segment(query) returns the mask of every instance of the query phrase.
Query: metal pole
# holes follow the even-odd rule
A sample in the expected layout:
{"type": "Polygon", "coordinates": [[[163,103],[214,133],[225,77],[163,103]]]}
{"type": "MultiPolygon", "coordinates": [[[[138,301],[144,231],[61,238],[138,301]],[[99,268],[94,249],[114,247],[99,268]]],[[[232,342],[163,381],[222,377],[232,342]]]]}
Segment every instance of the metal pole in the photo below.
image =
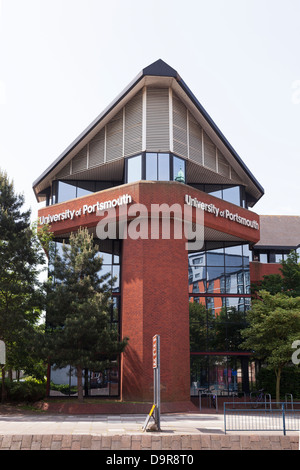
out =
{"type": "Polygon", "coordinates": [[[283,426],[283,434],[286,435],[285,417],[285,405],[283,402],[282,406],[282,410],[283,426]]]}

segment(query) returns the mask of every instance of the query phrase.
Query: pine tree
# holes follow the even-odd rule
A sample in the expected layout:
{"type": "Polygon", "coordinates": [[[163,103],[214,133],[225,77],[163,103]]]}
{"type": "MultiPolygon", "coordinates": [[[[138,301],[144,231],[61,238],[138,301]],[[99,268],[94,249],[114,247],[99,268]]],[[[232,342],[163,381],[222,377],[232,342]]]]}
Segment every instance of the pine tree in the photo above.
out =
{"type": "Polygon", "coordinates": [[[70,234],[69,243],[63,245],[62,254],[50,255],[50,265],[47,300],[47,347],[51,363],[58,367],[70,365],[77,369],[78,398],[81,402],[83,398],[82,375],[84,369],[99,370],[106,364],[115,359],[117,355],[123,351],[127,343],[127,339],[120,340],[118,332],[111,326],[110,319],[111,295],[111,281],[101,275],[102,259],[99,255],[98,248],[93,242],[93,237],[89,234],[87,229],[82,228],[75,234],[70,234]]]}
{"type": "MultiPolygon", "coordinates": [[[[39,277],[41,266],[46,262],[35,232],[31,227],[30,218],[30,210],[23,211],[24,197],[15,193],[13,182],[9,181],[7,174],[0,170],[0,340],[5,342],[7,354],[7,362],[13,366],[14,360],[14,352],[22,342],[24,346],[24,338],[32,338],[32,332],[42,312],[43,302],[43,296],[40,288],[39,277]]],[[[23,358],[30,352],[31,344],[27,343],[24,347],[23,358]]],[[[3,387],[2,401],[5,395],[3,387]]],[[[4,377],[4,369],[1,376],[4,377]]]]}

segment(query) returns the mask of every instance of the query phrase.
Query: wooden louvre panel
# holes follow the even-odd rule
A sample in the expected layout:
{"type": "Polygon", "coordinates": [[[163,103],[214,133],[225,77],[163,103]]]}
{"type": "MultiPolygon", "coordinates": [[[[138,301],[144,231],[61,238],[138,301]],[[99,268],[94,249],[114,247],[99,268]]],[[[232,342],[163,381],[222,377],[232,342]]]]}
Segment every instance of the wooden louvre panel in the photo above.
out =
{"type": "Polygon", "coordinates": [[[214,144],[205,132],[203,132],[204,146],[204,166],[216,172],[216,147],[214,144]]]}
{"type": "Polygon", "coordinates": [[[65,177],[70,176],[70,162],[66,164],[56,175],[56,179],[64,178],[65,177]]]}
{"type": "Polygon", "coordinates": [[[223,155],[219,150],[217,150],[218,158],[218,173],[225,177],[230,178],[230,166],[229,164],[223,155]]]}
{"type": "Polygon", "coordinates": [[[104,159],[105,139],[105,129],[103,128],[89,143],[89,160],[88,164],[89,168],[92,168],[100,165],[104,163],[104,159]]]}
{"type": "Polygon", "coordinates": [[[235,182],[236,182],[240,184],[242,184],[241,178],[239,176],[233,168],[231,166],[231,179],[235,182]]]}
{"type": "Polygon", "coordinates": [[[187,157],[188,153],[187,142],[188,142],[187,135],[187,110],[184,104],[179,100],[175,94],[173,94],[173,148],[175,153],[181,156],[187,157]]]}
{"type": "Polygon", "coordinates": [[[108,162],[122,157],[123,151],[123,109],[107,124],[106,129],[107,134],[106,137],[106,161],[108,162]]]}
{"type": "Polygon", "coordinates": [[[189,158],[193,161],[203,166],[202,151],[202,129],[201,127],[189,112],[189,158]]]}
{"type": "Polygon", "coordinates": [[[142,112],[143,114],[142,105],[142,92],[140,91],[125,107],[125,124],[124,147],[124,156],[132,155],[138,153],[142,151],[142,112]]]}
{"type": "Polygon", "coordinates": [[[169,134],[169,92],[168,88],[147,88],[147,98],[146,121],[146,146],[148,151],[170,151],[169,134]]]}
{"type": "Polygon", "coordinates": [[[83,171],[87,169],[87,146],[85,146],[72,160],[72,174],[79,173],[77,172],[83,171]]]}

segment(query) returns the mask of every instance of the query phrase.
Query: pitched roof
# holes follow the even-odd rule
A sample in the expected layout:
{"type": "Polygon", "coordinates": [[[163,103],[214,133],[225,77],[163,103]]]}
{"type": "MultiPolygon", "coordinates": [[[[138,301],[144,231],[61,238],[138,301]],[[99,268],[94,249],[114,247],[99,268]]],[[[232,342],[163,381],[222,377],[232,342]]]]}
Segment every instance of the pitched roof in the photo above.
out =
{"type": "Polygon", "coordinates": [[[37,197],[39,192],[43,189],[43,180],[50,176],[56,169],[87,137],[116,107],[127,100],[143,86],[143,80],[147,77],[168,77],[173,79],[177,85],[177,89],[181,89],[188,98],[196,110],[201,114],[208,125],[226,148],[247,177],[252,187],[255,194],[254,198],[256,201],[265,193],[263,188],[225,137],[206,111],[179,75],[177,71],[171,67],[161,59],[159,59],[142,70],[135,78],[95,120],[67,147],[62,153],[33,183],[33,188],[37,197]]]}
{"type": "Polygon", "coordinates": [[[258,249],[270,249],[274,248],[281,249],[293,249],[300,245],[300,216],[267,215],[260,215],[260,241],[254,247],[258,249]]]}

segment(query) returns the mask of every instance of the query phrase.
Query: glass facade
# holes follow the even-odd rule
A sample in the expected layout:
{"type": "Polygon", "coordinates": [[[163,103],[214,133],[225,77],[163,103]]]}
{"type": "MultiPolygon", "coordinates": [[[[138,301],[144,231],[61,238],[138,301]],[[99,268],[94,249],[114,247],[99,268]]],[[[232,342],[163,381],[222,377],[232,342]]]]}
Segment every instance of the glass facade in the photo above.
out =
{"type": "Polygon", "coordinates": [[[57,180],[52,183],[52,197],[49,197],[47,201],[47,205],[50,205],[63,202],[84,196],[116,186],[123,184],[123,181],[80,181],[69,180],[65,181],[57,180]]]}
{"type": "MultiPolygon", "coordinates": [[[[103,241],[95,239],[95,244],[99,246],[99,255],[103,260],[101,275],[110,274],[105,281],[108,285],[112,279],[114,281],[111,290],[110,325],[119,332],[120,320],[120,241],[110,240],[103,241]]],[[[85,396],[111,396],[118,397],[120,393],[119,375],[119,357],[116,358],[111,367],[103,370],[94,371],[86,369],[83,375],[84,392],[85,396]]],[[[53,364],[51,368],[50,396],[76,396],[77,378],[75,369],[70,366],[60,369],[56,369],[53,364]]],[[[55,253],[61,252],[63,240],[55,242],[55,253]]]]}
{"type": "Polygon", "coordinates": [[[202,252],[189,252],[188,257],[189,266],[188,270],[189,286],[190,314],[191,380],[191,395],[197,395],[199,389],[208,389],[223,394],[233,391],[247,391],[249,370],[245,365],[248,360],[246,356],[241,358],[242,352],[238,349],[242,339],[240,332],[246,325],[246,313],[250,306],[251,299],[250,290],[250,274],[249,270],[250,252],[248,245],[242,245],[228,246],[224,243],[206,242],[202,252]]]}
{"type": "Polygon", "coordinates": [[[125,162],[125,183],[129,183],[142,180],[155,181],[176,181],[184,183],[185,181],[185,160],[170,153],[151,153],[147,152],[142,154],[127,158],[125,162]]]}

